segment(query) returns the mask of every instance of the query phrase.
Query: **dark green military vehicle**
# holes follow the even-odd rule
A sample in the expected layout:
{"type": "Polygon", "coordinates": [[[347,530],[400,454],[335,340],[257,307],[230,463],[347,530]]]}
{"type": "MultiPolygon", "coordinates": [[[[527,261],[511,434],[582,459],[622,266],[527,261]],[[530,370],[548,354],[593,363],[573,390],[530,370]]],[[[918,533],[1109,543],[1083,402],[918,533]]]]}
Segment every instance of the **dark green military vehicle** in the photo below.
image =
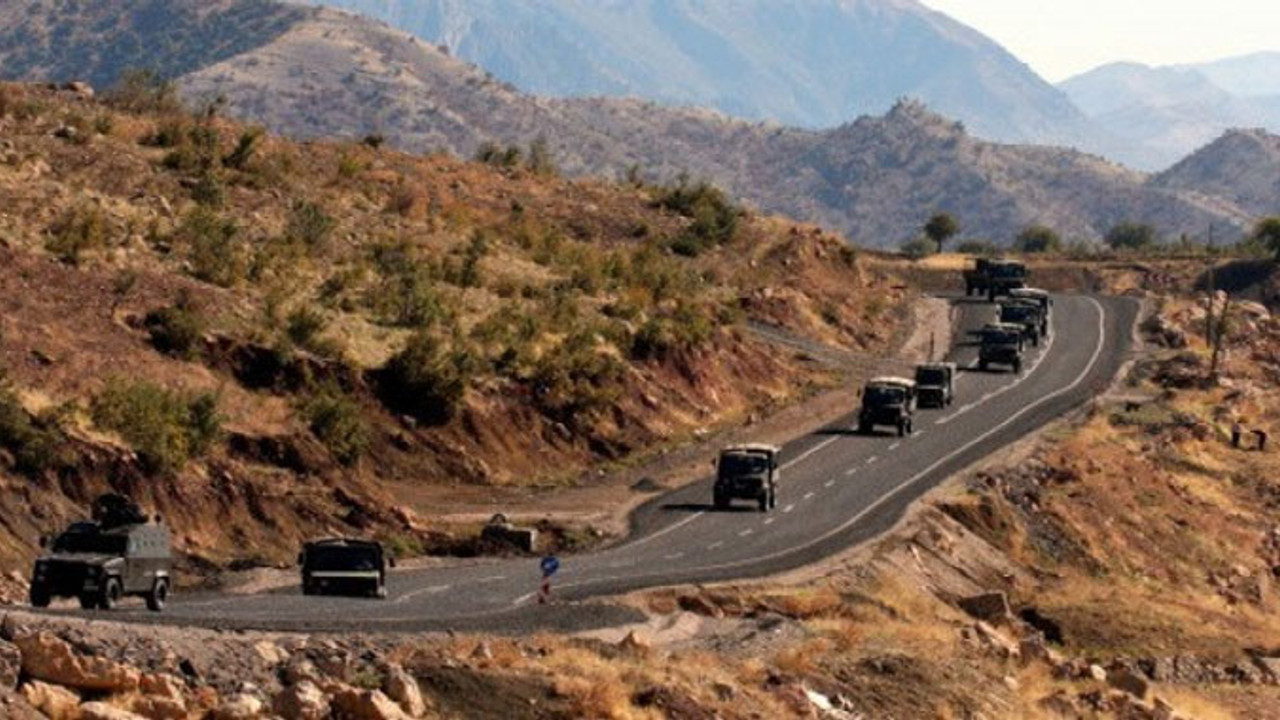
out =
{"type": "Polygon", "coordinates": [[[953,363],[926,363],[917,366],[915,374],[918,407],[944,408],[949,407],[954,400],[955,382],[958,371],[957,366],[953,363]]]}
{"type": "Polygon", "coordinates": [[[164,609],[172,587],[172,561],[169,531],[159,520],[147,517],[129,500],[118,495],[105,495],[95,502],[92,521],[74,523],[56,537],[41,539],[46,552],[35,562],[30,591],[30,604],[37,608],[47,607],[55,597],[77,598],[82,608],[111,610],[126,596],[144,597],[149,609],[158,612],[164,609]]]}
{"type": "Polygon", "coordinates": [[[298,559],[301,570],[302,591],[306,595],[356,595],[382,599],[387,596],[386,579],[388,566],[395,567],[394,558],[389,558],[380,544],[373,541],[345,538],[331,538],[306,543],[298,559]]]}
{"type": "Polygon", "coordinates": [[[986,371],[994,364],[1010,366],[1015,373],[1022,372],[1022,357],[1024,346],[1022,325],[994,323],[986,326],[980,331],[981,343],[979,349],[979,365],[981,370],[986,371]]]}
{"type": "Polygon", "coordinates": [[[895,429],[900,437],[914,433],[914,417],[917,404],[917,387],[915,382],[909,379],[894,377],[879,377],[868,381],[863,390],[861,406],[857,418],[856,430],[862,434],[871,434],[877,426],[889,426],[895,429]]]}
{"type": "Polygon", "coordinates": [[[987,295],[989,300],[993,301],[997,298],[1009,294],[1011,290],[1023,288],[1026,284],[1027,272],[1025,264],[1016,261],[978,258],[974,268],[963,272],[967,295],[987,295]]]}
{"type": "Polygon", "coordinates": [[[1000,323],[1021,326],[1023,334],[1023,339],[1038,347],[1044,333],[1047,329],[1047,322],[1043,310],[1039,304],[1034,302],[1018,300],[1013,300],[1000,303],[998,319],[1000,323]]]}
{"type": "Polygon", "coordinates": [[[717,473],[713,489],[713,504],[719,510],[728,509],[734,499],[746,499],[757,503],[761,512],[766,512],[777,505],[777,494],[780,471],[780,448],[771,445],[755,444],[729,446],[722,450],[716,464],[717,473]]]}

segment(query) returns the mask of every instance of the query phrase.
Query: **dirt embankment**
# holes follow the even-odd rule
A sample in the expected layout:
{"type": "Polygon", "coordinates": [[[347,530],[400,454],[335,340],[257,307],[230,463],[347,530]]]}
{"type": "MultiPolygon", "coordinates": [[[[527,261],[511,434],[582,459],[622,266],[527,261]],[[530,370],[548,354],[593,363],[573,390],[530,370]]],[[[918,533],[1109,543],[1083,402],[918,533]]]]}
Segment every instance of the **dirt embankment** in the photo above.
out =
{"type": "MultiPolygon", "coordinates": [[[[284,561],[302,538],[319,534],[376,535],[403,552],[470,552],[471,525],[446,522],[441,516],[491,503],[530,502],[567,488],[589,493],[610,478],[705,437],[764,418],[846,381],[843,370],[751,330],[764,325],[859,359],[883,356],[894,346],[917,292],[829,233],[735,207],[718,190],[694,184],[666,187],[566,180],[523,148],[475,162],[385,151],[376,142],[296,144],[223,119],[160,110],[137,113],[85,97],[83,91],[0,84],[0,366],[5,374],[0,451],[0,568],[25,568],[39,536],[82,514],[86,501],[101,490],[125,491],[170,520],[190,571],[284,561]],[[214,413],[192,415],[203,394],[212,397],[214,413]]],[[[163,105],[156,88],[134,88],[136,103],[163,105]]]]}

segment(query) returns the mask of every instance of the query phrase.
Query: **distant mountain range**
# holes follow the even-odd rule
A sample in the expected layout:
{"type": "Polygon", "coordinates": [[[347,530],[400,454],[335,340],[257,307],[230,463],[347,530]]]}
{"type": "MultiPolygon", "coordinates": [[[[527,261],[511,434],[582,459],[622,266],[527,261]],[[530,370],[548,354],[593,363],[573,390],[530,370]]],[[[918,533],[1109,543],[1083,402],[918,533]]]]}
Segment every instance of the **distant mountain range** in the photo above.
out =
{"type": "Polygon", "coordinates": [[[1097,131],[1063,94],[988,37],[914,0],[311,0],[384,20],[487,70],[527,92],[552,97],[631,96],[665,104],[707,106],[736,117],[808,128],[833,128],[864,115],[882,114],[903,97],[917,98],[944,115],[960,120],[976,135],[993,140],[1092,147],[1098,144],[1097,131]]]}
{"type": "Polygon", "coordinates": [[[1059,86],[1077,106],[1110,135],[1124,140],[1126,145],[1111,155],[1136,167],[1165,168],[1232,128],[1263,128],[1280,132],[1280,53],[1265,53],[1200,65],[1152,67],[1134,63],[1113,63],[1064,81],[1059,86]]]}
{"type": "Polygon", "coordinates": [[[28,62],[26,71],[10,75],[30,79],[96,77],[141,47],[164,40],[166,57],[194,58],[199,67],[179,78],[190,98],[226,97],[230,111],[297,137],[357,137],[378,132],[398,146],[421,151],[441,150],[469,156],[486,141],[523,146],[543,139],[564,173],[623,177],[633,170],[652,180],[669,181],[682,172],[711,180],[762,209],[836,227],[867,246],[894,247],[915,234],[929,214],[942,209],[957,214],[965,226],[965,236],[1006,241],[1031,222],[1052,225],[1072,239],[1098,239],[1115,223],[1129,220],[1153,223],[1167,235],[1202,233],[1213,223],[1223,238],[1237,236],[1261,214],[1251,195],[1260,184],[1224,189],[1221,181],[1230,174],[1231,153],[1219,153],[1174,175],[1156,179],[1096,157],[1068,149],[991,143],[974,138],[963,126],[913,101],[901,101],[882,117],[865,117],[829,130],[798,129],[733,119],[701,108],[674,108],[639,99],[549,98],[530,95],[402,31],[344,12],[247,0],[170,0],[166,24],[127,11],[137,4],[126,0],[100,0],[74,13],[52,0],[28,0],[0,50],[0,69],[9,74],[11,57],[56,57],[55,42],[99,21],[105,31],[81,34],[81,69],[28,62]],[[208,56],[193,27],[251,9],[296,12],[269,33],[246,32],[258,45],[227,57],[208,56]]]}

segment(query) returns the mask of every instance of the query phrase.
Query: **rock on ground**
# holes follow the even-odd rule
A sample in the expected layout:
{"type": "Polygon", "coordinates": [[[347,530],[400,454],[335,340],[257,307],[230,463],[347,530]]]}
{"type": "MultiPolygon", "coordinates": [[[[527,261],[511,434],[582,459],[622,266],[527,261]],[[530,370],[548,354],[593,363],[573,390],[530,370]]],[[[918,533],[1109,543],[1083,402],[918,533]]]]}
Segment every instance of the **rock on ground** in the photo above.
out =
{"type": "Polygon", "coordinates": [[[46,683],[36,680],[25,683],[21,691],[28,704],[52,720],[69,720],[78,716],[81,699],[75,692],[59,686],[46,683]]]}
{"type": "Polygon", "coordinates": [[[15,644],[22,653],[22,671],[31,678],[86,691],[116,693],[131,691],[139,687],[140,673],[137,669],[100,657],[88,657],[77,654],[68,643],[46,632],[16,638],[15,644]]]}

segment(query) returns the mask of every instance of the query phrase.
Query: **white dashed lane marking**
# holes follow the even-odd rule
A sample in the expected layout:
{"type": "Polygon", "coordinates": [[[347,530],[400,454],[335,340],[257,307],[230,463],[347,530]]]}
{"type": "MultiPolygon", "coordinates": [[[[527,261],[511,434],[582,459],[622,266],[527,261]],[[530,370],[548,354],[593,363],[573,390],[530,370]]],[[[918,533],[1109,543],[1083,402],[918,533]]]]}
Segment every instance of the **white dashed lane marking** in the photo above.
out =
{"type": "Polygon", "coordinates": [[[741,537],[746,537],[752,535],[754,532],[754,530],[749,528],[737,534],[741,537]]]}

